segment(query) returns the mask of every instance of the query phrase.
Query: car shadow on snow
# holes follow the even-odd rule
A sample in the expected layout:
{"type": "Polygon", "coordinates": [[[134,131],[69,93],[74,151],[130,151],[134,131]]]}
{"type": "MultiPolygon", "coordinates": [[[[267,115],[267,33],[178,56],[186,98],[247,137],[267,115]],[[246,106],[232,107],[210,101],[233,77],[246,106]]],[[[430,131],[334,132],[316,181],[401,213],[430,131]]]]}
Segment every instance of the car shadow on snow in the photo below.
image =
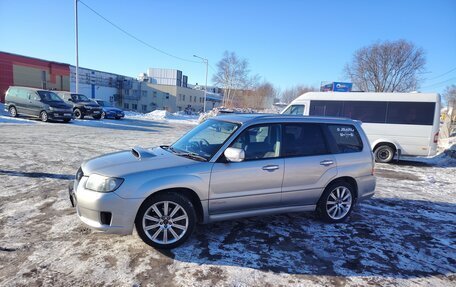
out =
{"type": "Polygon", "coordinates": [[[74,179],[74,175],[62,174],[49,173],[39,172],[23,172],[19,171],[1,170],[0,168],[0,175],[15,176],[20,177],[41,178],[61,179],[62,180],[72,180],[74,179]]]}
{"type": "Polygon", "coordinates": [[[225,265],[251,268],[279,273],[338,276],[376,276],[394,278],[413,278],[439,275],[452,276],[456,271],[456,231],[455,227],[456,217],[456,204],[392,198],[373,198],[357,206],[347,223],[329,224],[320,221],[311,213],[300,213],[250,218],[197,226],[194,234],[188,242],[179,248],[162,253],[177,260],[200,264],[225,265]]]}

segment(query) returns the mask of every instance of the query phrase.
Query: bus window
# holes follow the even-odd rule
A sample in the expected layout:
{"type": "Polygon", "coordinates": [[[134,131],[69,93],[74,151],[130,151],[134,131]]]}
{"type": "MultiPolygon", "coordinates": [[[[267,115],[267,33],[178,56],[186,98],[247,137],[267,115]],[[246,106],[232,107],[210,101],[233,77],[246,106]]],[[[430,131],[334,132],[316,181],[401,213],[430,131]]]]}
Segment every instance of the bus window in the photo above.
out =
{"type": "Polygon", "coordinates": [[[304,113],[304,105],[293,105],[291,106],[285,110],[282,114],[295,115],[303,115],[304,113]]]}
{"type": "Polygon", "coordinates": [[[346,117],[357,120],[367,123],[385,123],[386,118],[387,102],[360,101],[345,101],[344,103],[343,116],[346,117]]]}
{"type": "Polygon", "coordinates": [[[435,103],[429,102],[388,102],[388,110],[386,122],[392,124],[398,124],[421,125],[433,125],[435,107],[435,103]]]}
{"type": "Polygon", "coordinates": [[[342,112],[343,102],[339,101],[311,101],[310,108],[310,113],[308,113],[312,116],[329,116],[338,117],[342,116],[342,112]]]}

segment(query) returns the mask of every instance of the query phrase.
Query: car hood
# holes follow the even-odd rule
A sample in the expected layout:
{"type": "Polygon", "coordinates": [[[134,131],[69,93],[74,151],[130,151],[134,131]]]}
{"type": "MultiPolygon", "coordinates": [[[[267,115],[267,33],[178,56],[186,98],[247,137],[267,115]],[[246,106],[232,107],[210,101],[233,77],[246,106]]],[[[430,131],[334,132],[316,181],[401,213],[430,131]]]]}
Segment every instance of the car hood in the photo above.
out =
{"type": "Polygon", "coordinates": [[[111,111],[112,112],[123,112],[121,109],[113,107],[103,107],[103,110],[107,112],[111,111]]]}
{"type": "Polygon", "coordinates": [[[62,102],[63,103],[57,102],[47,102],[47,104],[51,107],[61,109],[70,109],[73,107],[69,105],[62,102]]]}
{"type": "Polygon", "coordinates": [[[113,177],[123,177],[127,175],[142,172],[181,166],[192,165],[196,161],[179,156],[157,147],[152,149],[140,149],[141,156],[135,155],[133,151],[123,151],[104,155],[88,160],[81,165],[84,175],[98,174],[113,177]]]}
{"type": "Polygon", "coordinates": [[[86,106],[95,107],[93,108],[97,107],[101,107],[99,105],[92,102],[78,101],[80,102],[74,102],[77,104],[86,106]]]}

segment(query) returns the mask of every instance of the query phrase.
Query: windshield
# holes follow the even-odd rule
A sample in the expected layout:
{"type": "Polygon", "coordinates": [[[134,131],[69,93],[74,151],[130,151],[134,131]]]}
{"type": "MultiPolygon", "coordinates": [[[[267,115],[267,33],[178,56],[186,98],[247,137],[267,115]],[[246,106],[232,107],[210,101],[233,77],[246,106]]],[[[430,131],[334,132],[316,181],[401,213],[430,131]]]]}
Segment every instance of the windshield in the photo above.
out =
{"type": "Polygon", "coordinates": [[[196,127],[182,137],[170,147],[171,151],[178,153],[186,153],[195,154],[208,160],[218,151],[225,142],[238,128],[240,124],[210,119],[196,127]]]}
{"type": "Polygon", "coordinates": [[[63,100],[56,94],[52,92],[46,91],[38,91],[38,93],[42,101],[48,102],[52,101],[63,102],[63,100]]]}
{"type": "Polygon", "coordinates": [[[102,100],[98,100],[96,101],[100,106],[105,107],[111,107],[111,105],[107,102],[102,100]]]}
{"type": "Polygon", "coordinates": [[[87,102],[91,101],[84,95],[80,94],[72,94],[71,96],[74,101],[77,102],[87,102]]]}
{"type": "Polygon", "coordinates": [[[303,115],[304,113],[304,105],[293,105],[289,107],[284,111],[281,113],[285,115],[287,114],[292,115],[303,115]]]}

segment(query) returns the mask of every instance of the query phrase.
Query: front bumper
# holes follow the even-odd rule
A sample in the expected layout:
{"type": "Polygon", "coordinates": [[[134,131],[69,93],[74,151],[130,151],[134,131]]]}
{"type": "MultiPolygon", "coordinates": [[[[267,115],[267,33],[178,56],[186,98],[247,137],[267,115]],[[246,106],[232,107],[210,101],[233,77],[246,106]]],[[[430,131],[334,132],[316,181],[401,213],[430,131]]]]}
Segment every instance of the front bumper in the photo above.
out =
{"type": "Polygon", "coordinates": [[[90,116],[94,117],[101,116],[102,112],[102,109],[98,108],[94,108],[88,109],[89,108],[84,108],[84,109],[80,111],[82,112],[84,116],[90,116]]]}
{"type": "Polygon", "coordinates": [[[48,113],[48,117],[51,119],[72,119],[73,117],[73,112],[71,111],[49,111],[48,113]]]}
{"type": "Polygon", "coordinates": [[[93,229],[109,233],[122,234],[131,234],[133,230],[136,214],[144,199],[123,199],[114,192],[105,193],[97,192],[85,189],[85,182],[87,181],[87,177],[83,177],[80,182],[75,181],[69,185],[69,190],[70,200],[73,206],[76,208],[77,214],[81,221],[93,229]],[[106,214],[110,214],[110,218],[109,222],[106,222],[106,214]]]}

